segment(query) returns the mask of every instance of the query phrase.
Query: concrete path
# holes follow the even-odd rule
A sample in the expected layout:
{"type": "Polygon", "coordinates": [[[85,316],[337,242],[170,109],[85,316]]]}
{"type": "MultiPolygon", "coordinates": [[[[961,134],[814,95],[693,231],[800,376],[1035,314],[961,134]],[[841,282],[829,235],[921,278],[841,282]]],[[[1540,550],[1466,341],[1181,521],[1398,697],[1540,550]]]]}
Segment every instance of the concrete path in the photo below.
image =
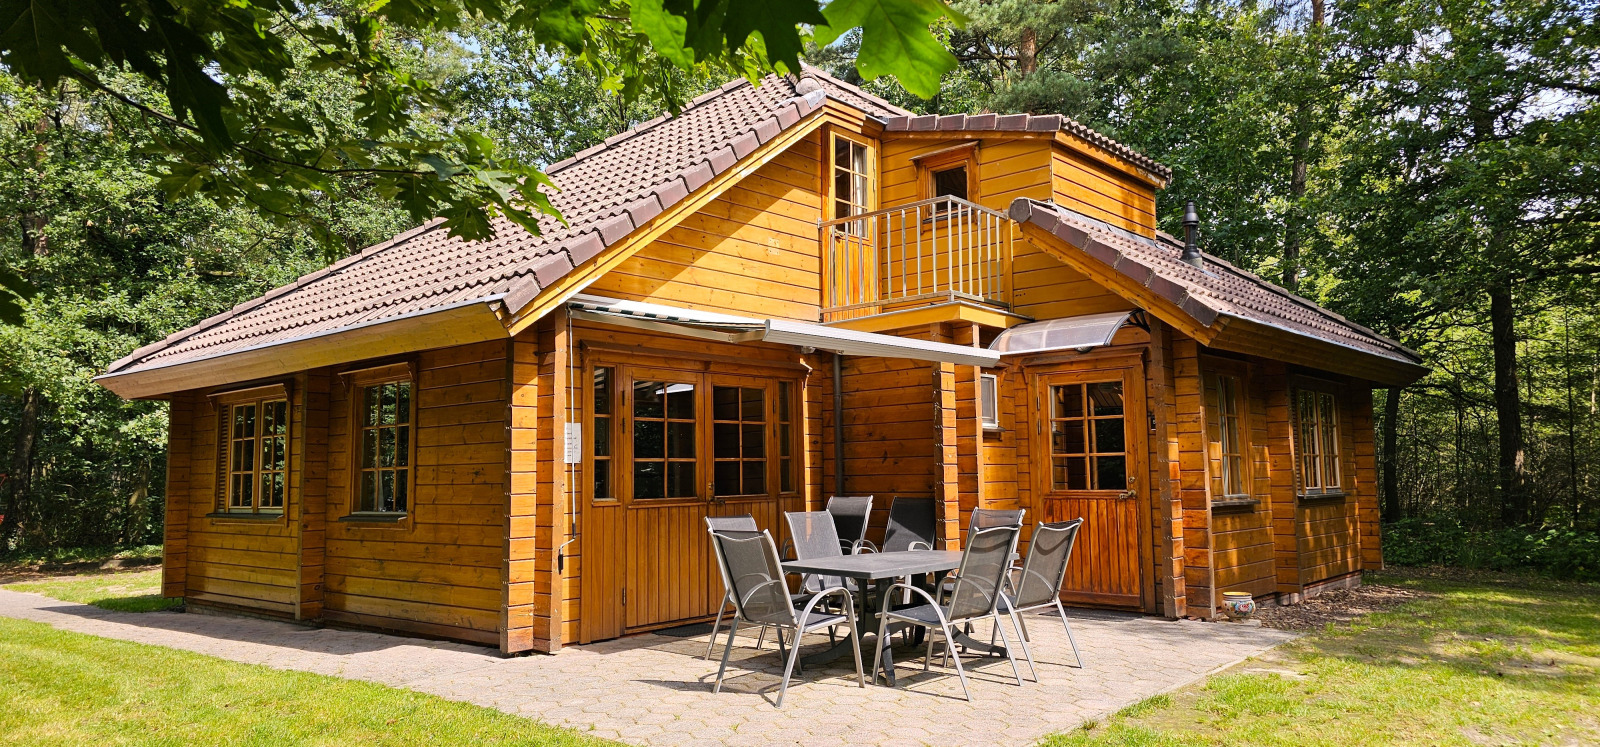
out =
{"type": "MultiPolygon", "coordinates": [[[[504,659],[486,648],[364,632],[309,628],[289,623],[228,616],[167,612],[123,613],[0,589],[0,615],[43,622],[65,630],[192,651],[237,661],[383,683],[472,703],[634,744],[837,744],[906,745],[1027,744],[1197,679],[1295,637],[1287,632],[1219,623],[1173,622],[1135,615],[1073,610],[1068,612],[1087,667],[1075,668],[1059,618],[1053,614],[1028,617],[1040,682],[1017,687],[1005,659],[967,659],[975,702],[964,701],[953,669],[922,673],[920,660],[903,655],[899,662],[900,689],[857,687],[849,657],[819,673],[809,669],[793,681],[782,710],[772,707],[782,669],[770,639],[759,653],[741,633],[722,694],[710,693],[716,663],[701,660],[707,639],[646,635],[566,649],[559,654],[504,659]]],[[[806,653],[826,647],[826,636],[808,636],[806,653]]]]}

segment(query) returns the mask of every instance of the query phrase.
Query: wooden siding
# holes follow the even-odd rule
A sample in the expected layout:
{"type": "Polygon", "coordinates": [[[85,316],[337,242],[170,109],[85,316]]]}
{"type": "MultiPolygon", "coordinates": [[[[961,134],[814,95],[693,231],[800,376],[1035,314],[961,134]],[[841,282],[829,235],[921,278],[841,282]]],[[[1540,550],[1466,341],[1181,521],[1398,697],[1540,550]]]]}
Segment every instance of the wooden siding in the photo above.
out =
{"type": "Polygon", "coordinates": [[[819,136],[815,133],[780,154],[591,285],[586,292],[609,297],[665,303],[740,315],[816,321],[820,318],[821,282],[818,222],[821,218],[819,187],[819,136]]]}
{"type": "Polygon", "coordinates": [[[506,343],[487,342],[421,353],[417,359],[414,478],[409,517],[395,524],[338,521],[350,513],[354,493],[352,483],[352,388],[341,385],[333,388],[329,429],[328,514],[325,614],[330,620],[499,644],[503,597],[502,572],[506,554],[507,432],[508,400],[506,343]]]}
{"type": "Polygon", "coordinates": [[[1065,146],[1057,145],[1052,151],[1052,196],[1056,203],[1121,228],[1149,237],[1155,236],[1155,199],[1153,191],[1140,181],[1065,146]]]}

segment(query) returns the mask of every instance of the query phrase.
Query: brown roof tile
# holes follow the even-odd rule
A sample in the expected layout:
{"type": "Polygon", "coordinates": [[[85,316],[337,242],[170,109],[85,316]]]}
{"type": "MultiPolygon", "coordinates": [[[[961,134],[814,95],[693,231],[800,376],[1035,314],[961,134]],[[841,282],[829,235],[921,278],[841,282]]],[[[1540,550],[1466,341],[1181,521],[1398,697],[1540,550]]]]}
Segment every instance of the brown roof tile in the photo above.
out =
{"type": "Polygon", "coordinates": [[[1009,208],[1013,221],[1035,224],[1167,299],[1204,326],[1210,326],[1220,315],[1240,318],[1406,364],[1421,365],[1422,358],[1402,345],[1216,257],[1205,255],[1203,268],[1181,261],[1182,243],[1164,232],[1153,239],[1134,234],[1056,204],[1019,198],[1009,208]]]}

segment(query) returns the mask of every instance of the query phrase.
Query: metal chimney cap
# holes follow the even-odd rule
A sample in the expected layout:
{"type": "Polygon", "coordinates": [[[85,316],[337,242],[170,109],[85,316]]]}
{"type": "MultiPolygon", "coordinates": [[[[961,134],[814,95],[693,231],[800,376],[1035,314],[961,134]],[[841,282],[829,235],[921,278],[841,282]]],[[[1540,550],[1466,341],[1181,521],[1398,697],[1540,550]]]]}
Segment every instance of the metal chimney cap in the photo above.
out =
{"type": "Polygon", "coordinates": [[[1194,201],[1187,201],[1183,222],[1185,241],[1180,259],[1194,266],[1203,268],[1204,260],[1198,246],[1198,233],[1199,221],[1194,201]]]}

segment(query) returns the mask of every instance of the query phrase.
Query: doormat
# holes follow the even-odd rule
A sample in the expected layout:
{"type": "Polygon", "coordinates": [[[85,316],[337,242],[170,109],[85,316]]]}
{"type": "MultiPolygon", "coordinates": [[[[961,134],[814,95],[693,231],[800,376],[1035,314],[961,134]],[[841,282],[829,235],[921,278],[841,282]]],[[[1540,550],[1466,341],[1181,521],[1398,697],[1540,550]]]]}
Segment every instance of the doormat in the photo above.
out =
{"type": "Polygon", "coordinates": [[[712,632],[713,626],[709,623],[694,623],[656,631],[655,634],[678,638],[688,638],[706,635],[712,632]]]}

